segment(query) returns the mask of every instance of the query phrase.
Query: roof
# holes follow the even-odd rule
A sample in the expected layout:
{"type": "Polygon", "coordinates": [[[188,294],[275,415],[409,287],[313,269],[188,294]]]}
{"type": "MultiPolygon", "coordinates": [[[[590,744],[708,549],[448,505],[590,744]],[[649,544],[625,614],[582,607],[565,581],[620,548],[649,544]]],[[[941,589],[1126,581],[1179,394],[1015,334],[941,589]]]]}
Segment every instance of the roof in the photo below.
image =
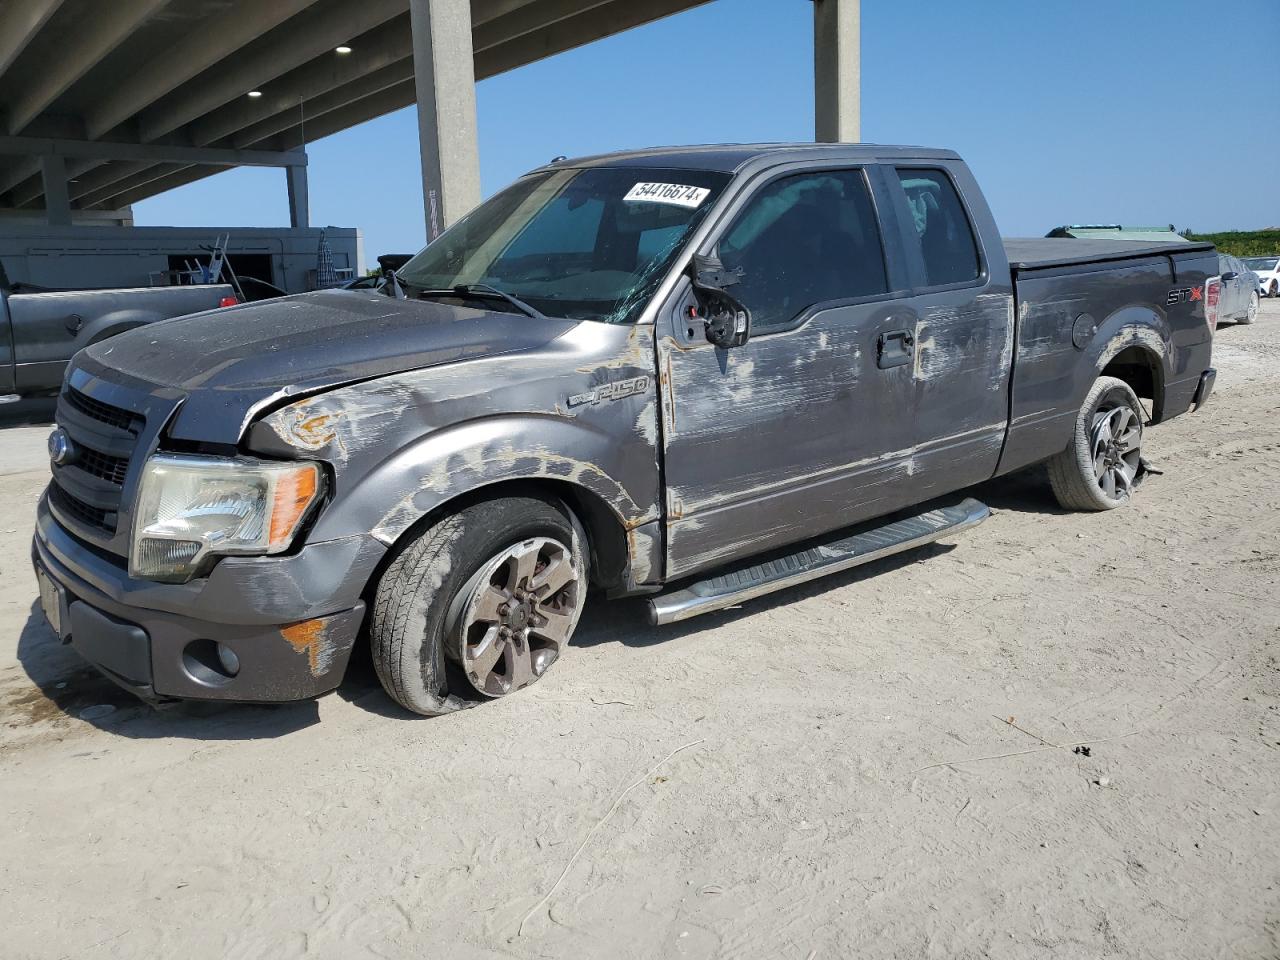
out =
{"type": "MultiPolygon", "coordinates": [[[[65,156],[73,209],[115,209],[253,159],[264,165],[308,143],[416,102],[409,0],[0,0],[0,207],[43,208],[40,153],[65,156]]],[[[483,79],[699,5],[709,0],[470,0],[475,78],[483,79]]]]}
{"type": "Polygon", "coordinates": [[[788,143],[758,143],[754,144],[721,144],[653,147],[563,160],[548,166],[629,166],[708,170],[733,173],[755,160],[767,160],[778,163],[808,160],[873,161],[879,159],[894,159],[959,160],[958,155],[952,151],[923,147],[864,144],[788,143]]]}

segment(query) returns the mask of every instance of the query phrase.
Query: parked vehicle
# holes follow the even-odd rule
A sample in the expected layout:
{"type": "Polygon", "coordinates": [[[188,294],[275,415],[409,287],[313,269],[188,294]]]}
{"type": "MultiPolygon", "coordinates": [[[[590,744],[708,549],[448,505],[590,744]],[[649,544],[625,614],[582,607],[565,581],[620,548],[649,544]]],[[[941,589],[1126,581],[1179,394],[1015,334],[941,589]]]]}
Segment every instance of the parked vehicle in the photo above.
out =
{"type": "Polygon", "coordinates": [[[1246,258],[1243,262],[1257,275],[1260,295],[1268,297],[1275,297],[1280,296],[1280,256],[1246,258]]]}
{"type": "Polygon", "coordinates": [[[1220,290],[1219,321],[1229,321],[1242,324],[1251,324],[1256,317],[1259,306],[1259,278],[1243,261],[1232,256],[1218,253],[1218,262],[1220,290]]]}
{"type": "Polygon", "coordinates": [[[313,696],[337,686],[362,630],[387,693],[409,710],[432,715],[516,691],[539,679],[566,651],[592,585],[607,597],[645,597],[654,624],[671,623],[959,532],[988,516],[975,499],[936,500],[997,475],[1045,462],[1056,499],[1070,509],[1104,511],[1127,503],[1147,472],[1142,445],[1146,425],[1172,418],[1209,399],[1218,267],[1212,245],[1041,239],[1002,242],[979,187],[955,153],[918,148],[802,145],[652,150],[554,163],[532,172],[473,211],[399,270],[398,297],[331,289],[164,324],[80,352],[59,401],[50,486],[39,504],[33,557],[49,622],[89,661],[142,697],[277,701],[313,696]]]}
{"type": "Polygon", "coordinates": [[[134,328],[169,318],[237,303],[232,287],[218,284],[163,287],[84,290],[55,290],[23,284],[10,284],[0,264],[0,395],[30,395],[56,391],[61,383],[67,363],[77,350],[134,328]]]}

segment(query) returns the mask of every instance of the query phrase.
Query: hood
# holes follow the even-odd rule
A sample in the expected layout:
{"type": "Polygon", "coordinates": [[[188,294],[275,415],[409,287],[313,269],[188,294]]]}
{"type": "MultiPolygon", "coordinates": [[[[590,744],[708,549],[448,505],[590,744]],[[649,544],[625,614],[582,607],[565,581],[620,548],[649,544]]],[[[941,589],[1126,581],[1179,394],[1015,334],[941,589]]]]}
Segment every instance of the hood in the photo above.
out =
{"type": "Polygon", "coordinates": [[[514,313],[473,309],[428,301],[395,299],[367,291],[331,290],[260,302],[163,321],[135,329],[86,348],[74,362],[109,381],[113,370],[142,382],[179,391],[186,396],[169,431],[175,438],[234,444],[257,411],[280,400],[353,382],[451,362],[536,349],[577,326],[577,321],[541,320],[514,313]]]}

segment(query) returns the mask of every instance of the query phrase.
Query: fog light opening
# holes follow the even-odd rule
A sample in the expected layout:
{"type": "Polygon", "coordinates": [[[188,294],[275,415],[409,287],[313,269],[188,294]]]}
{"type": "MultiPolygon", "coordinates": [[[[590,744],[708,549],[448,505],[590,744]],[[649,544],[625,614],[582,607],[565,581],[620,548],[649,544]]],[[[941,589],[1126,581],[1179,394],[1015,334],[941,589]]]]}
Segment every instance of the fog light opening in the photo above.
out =
{"type": "Polygon", "coordinates": [[[240,661],[235,652],[227,645],[209,639],[200,639],[190,642],[184,649],[182,657],[184,669],[197,682],[208,685],[220,686],[230,682],[240,671],[240,661]]]}

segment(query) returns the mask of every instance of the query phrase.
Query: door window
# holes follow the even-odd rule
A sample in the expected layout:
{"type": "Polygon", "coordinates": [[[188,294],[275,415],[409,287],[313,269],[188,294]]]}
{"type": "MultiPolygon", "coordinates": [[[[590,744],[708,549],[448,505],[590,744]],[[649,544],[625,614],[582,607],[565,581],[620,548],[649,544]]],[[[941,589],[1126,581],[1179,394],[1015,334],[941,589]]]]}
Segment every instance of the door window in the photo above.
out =
{"type": "Polygon", "coordinates": [[[807,308],[821,303],[870,297],[886,293],[888,288],[879,228],[864,176],[860,170],[810,172],[781,178],[763,187],[747,204],[718,245],[719,256],[728,269],[742,269],[742,280],[732,291],[751,311],[753,333],[766,333],[789,325],[807,308]]]}
{"type": "Polygon", "coordinates": [[[926,274],[926,283],[930,286],[940,286],[977,280],[981,272],[978,250],[972,229],[962,203],[950,179],[942,170],[901,169],[897,172],[908,202],[913,230],[907,233],[917,239],[926,274]]]}

